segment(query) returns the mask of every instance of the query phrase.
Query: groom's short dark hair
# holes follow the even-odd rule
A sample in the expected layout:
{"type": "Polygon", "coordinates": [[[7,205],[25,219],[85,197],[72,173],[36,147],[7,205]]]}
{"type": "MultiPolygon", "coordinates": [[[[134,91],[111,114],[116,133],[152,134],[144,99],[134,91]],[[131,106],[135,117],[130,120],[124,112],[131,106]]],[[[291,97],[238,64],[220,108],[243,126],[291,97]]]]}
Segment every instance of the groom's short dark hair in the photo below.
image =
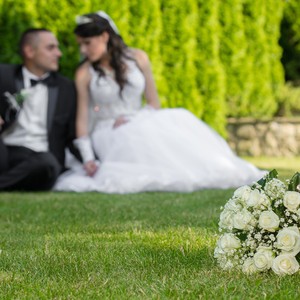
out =
{"type": "Polygon", "coordinates": [[[22,33],[19,43],[19,53],[23,58],[24,56],[24,51],[23,53],[24,46],[30,44],[30,45],[34,45],[34,43],[36,43],[38,37],[38,33],[43,32],[51,32],[50,30],[43,28],[30,28],[28,29],[22,33]]]}

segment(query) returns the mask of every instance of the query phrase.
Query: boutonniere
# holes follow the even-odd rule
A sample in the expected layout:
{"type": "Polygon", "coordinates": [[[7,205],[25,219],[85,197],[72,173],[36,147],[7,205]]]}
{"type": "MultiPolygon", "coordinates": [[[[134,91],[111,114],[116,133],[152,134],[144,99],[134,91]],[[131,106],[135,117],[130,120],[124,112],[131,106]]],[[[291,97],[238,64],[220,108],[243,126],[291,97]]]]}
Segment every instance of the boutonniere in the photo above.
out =
{"type": "Polygon", "coordinates": [[[8,101],[9,104],[11,108],[15,109],[15,110],[19,111],[23,104],[27,96],[27,93],[23,90],[22,90],[18,93],[11,94],[10,92],[5,92],[4,95],[8,101]]]}
{"type": "Polygon", "coordinates": [[[22,90],[20,92],[13,94],[7,91],[0,95],[0,116],[1,118],[4,122],[4,124],[0,130],[1,132],[9,127],[15,122],[22,107],[23,103],[26,99],[28,95],[26,91],[22,90]]]}

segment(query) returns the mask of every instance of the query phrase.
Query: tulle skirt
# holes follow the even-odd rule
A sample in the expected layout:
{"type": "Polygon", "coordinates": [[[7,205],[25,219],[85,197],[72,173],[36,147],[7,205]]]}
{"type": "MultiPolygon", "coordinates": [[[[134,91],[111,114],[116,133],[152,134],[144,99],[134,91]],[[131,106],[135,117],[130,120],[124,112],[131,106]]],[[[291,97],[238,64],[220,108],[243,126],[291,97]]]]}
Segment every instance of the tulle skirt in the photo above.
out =
{"type": "Polygon", "coordinates": [[[139,112],[127,123],[115,129],[113,127],[113,120],[99,122],[95,128],[91,136],[94,148],[100,160],[99,169],[94,177],[86,176],[81,165],[72,157],[68,158],[71,169],[60,176],[54,189],[61,191],[74,191],[78,192],[93,191],[108,193],[134,193],[148,191],[166,191],[189,192],[201,189],[214,188],[224,188],[236,187],[246,184],[251,184],[261,178],[265,173],[234,154],[224,139],[207,125],[185,109],[174,109],[148,110],[144,109],[139,112]]]}

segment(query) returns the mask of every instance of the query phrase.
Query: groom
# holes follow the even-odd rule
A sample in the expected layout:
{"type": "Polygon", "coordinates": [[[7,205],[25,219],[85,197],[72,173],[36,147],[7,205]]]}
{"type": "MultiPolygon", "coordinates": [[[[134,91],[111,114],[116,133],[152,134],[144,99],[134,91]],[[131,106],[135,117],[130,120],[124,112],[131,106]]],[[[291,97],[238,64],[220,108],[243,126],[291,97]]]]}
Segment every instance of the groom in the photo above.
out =
{"type": "Polygon", "coordinates": [[[62,54],[57,40],[53,33],[45,29],[29,29],[23,33],[20,42],[20,50],[24,65],[12,65],[0,64],[0,108],[4,109],[3,95],[9,93],[13,95],[22,91],[23,99],[22,107],[14,123],[7,128],[5,118],[0,116],[0,191],[9,190],[47,190],[51,189],[60,173],[64,170],[65,148],[69,145],[72,149],[72,141],[75,135],[75,125],[76,97],[74,85],[71,81],[58,74],[59,60],[62,54]]]}

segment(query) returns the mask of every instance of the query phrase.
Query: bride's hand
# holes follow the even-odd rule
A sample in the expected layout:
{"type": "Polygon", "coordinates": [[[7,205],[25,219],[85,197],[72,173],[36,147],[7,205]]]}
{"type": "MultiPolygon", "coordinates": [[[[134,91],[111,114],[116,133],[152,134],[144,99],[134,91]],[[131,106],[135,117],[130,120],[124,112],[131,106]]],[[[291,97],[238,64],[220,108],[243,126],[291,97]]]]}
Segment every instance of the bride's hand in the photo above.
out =
{"type": "Polygon", "coordinates": [[[1,117],[0,115],[0,132],[2,127],[2,126],[4,123],[4,121],[1,117]]]}
{"type": "Polygon", "coordinates": [[[113,124],[113,128],[116,128],[122,125],[127,123],[128,122],[130,121],[126,118],[127,117],[122,116],[118,117],[115,121],[114,126],[113,124]]]}
{"type": "Polygon", "coordinates": [[[95,161],[91,160],[92,161],[89,161],[84,164],[84,168],[86,172],[87,175],[93,177],[97,170],[98,170],[98,166],[95,161]]]}

